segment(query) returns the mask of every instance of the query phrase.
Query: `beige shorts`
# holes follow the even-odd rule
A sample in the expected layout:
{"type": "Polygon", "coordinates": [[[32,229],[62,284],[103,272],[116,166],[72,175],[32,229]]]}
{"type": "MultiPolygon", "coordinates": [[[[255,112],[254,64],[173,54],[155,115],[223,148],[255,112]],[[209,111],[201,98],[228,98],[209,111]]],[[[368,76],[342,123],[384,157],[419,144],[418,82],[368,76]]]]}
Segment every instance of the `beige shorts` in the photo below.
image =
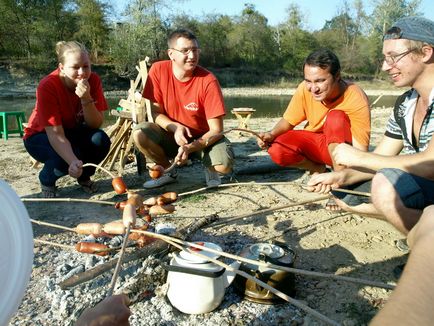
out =
{"type": "MultiPolygon", "coordinates": [[[[225,136],[217,142],[201,151],[197,152],[191,154],[191,157],[200,159],[205,167],[208,167],[218,165],[222,165],[229,168],[233,168],[234,159],[234,155],[230,141],[225,136]]],[[[162,147],[164,151],[169,158],[173,158],[177,155],[179,146],[175,142],[173,134],[163,129],[154,123],[147,122],[143,122],[135,126],[134,130],[140,130],[150,139],[155,143],[162,147]]]]}

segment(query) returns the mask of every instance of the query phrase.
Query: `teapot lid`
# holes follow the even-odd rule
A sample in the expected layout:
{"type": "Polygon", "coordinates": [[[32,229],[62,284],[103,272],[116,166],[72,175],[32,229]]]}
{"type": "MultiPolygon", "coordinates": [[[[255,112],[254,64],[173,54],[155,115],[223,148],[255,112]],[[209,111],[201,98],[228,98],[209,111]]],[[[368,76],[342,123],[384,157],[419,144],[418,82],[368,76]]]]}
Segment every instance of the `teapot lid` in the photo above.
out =
{"type": "MultiPolygon", "coordinates": [[[[187,260],[190,263],[203,263],[208,262],[208,260],[195,255],[184,250],[183,250],[179,252],[179,256],[183,259],[187,260]]],[[[190,247],[189,249],[194,252],[200,253],[200,254],[210,258],[212,259],[216,259],[221,256],[219,255],[221,254],[214,253],[207,251],[202,250],[198,248],[190,247]]],[[[193,243],[218,251],[222,251],[222,248],[218,245],[214,243],[208,242],[204,242],[196,241],[193,243]]]]}
{"type": "Polygon", "coordinates": [[[271,258],[276,259],[280,258],[284,256],[285,252],[282,248],[276,245],[268,243],[255,243],[257,244],[252,244],[249,249],[250,253],[252,259],[258,259],[258,258],[261,254],[267,256],[271,258]]]}

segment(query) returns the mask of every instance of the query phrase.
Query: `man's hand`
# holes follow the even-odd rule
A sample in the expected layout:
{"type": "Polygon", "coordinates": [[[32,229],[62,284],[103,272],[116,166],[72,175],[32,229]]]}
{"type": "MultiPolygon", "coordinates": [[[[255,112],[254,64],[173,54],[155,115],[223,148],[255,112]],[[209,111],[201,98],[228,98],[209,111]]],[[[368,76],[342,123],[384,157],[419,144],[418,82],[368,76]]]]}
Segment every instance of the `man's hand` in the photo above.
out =
{"type": "Polygon", "coordinates": [[[186,145],[188,142],[188,138],[192,138],[192,135],[188,127],[186,127],[182,125],[178,125],[174,133],[174,138],[176,143],[180,146],[186,145]]]}
{"type": "Polygon", "coordinates": [[[85,100],[92,100],[92,98],[90,92],[90,85],[87,79],[83,79],[78,82],[78,83],[75,90],[75,93],[80,99],[85,100]]]}
{"type": "Polygon", "coordinates": [[[260,136],[257,141],[258,146],[262,149],[264,150],[268,148],[274,140],[276,138],[269,132],[262,133],[262,132],[258,134],[260,136]]]}
{"type": "Polygon", "coordinates": [[[343,178],[342,173],[338,172],[330,172],[326,173],[314,173],[308,182],[306,188],[308,191],[322,193],[326,193],[330,192],[333,188],[339,188],[343,183],[343,178]]]}
{"type": "Polygon", "coordinates": [[[337,145],[333,151],[332,155],[335,162],[335,163],[349,167],[351,167],[358,166],[363,160],[363,152],[357,149],[350,145],[344,143],[340,143],[342,144],[337,145]]]}
{"type": "Polygon", "coordinates": [[[115,295],[107,298],[102,301],[94,307],[86,309],[77,321],[75,326],[126,326],[130,325],[128,319],[131,314],[129,307],[128,309],[129,302],[129,298],[125,295],[115,295]]]}
{"type": "Polygon", "coordinates": [[[71,177],[77,178],[81,176],[83,171],[83,162],[80,160],[75,160],[71,162],[69,166],[68,172],[71,177]]]}
{"type": "Polygon", "coordinates": [[[176,161],[178,165],[183,165],[188,160],[189,152],[190,154],[189,146],[187,145],[183,145],[179,147],[177,156],[176,156],[174,160],[176,161]]]}

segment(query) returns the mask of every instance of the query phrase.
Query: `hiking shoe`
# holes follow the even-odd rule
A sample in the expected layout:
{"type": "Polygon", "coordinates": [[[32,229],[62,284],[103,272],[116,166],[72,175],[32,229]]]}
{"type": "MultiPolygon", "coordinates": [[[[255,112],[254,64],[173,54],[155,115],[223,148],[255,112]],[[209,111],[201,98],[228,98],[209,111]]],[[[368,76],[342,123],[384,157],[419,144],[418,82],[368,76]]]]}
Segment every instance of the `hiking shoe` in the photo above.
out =
{"type": "Polygon", "coordinates": [[[146,181],[143,185],[143,188],[148,189],[150,189],[160,187],[167,184],[173,183],[177,181],[177,174],[165,174],[159,178],[146,181]]]}
{"type": "Polygon", "coordinates": [[[215,171],[211,171],[207,168],[205,168],[205,176],[207,187],[211,188],[214,187],[218,187],[221,183],[221,181],[219,173],[215,171]]]}

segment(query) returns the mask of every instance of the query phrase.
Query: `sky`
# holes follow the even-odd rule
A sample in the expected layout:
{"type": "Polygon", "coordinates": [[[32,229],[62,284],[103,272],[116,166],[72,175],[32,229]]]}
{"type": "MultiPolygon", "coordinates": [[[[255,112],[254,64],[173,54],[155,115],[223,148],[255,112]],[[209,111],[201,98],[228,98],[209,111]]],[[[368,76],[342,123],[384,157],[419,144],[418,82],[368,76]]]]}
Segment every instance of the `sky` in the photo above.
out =
{"type": "MultiPolygon", "coordinates": [[[[306,17],[304,28],[311,31],[317,30],[322,28],[327,20],[329,20],[337,14],[338,8],[342,8],[343,4],[343,0],[304,0],[300,1],[292,0],[185,0],[181,3],[177,3],[173,2],[173,11],[177,13],[183,12],[200,19],[205,14],[215,14],[240,15],[246,2],[254,5],[257,11],[264,15],[268,20],[269,25],[274,26],[286,20],[287,16],[286,10],[291,3],[295,3],[299,6],[306,17]]],[[[419,10],[427,18],[434,20],[434,0],[422,0],[419,10]]],[[[127,0],[113,1],[117,12],[121,12],[127,0]]],[[[369,14],[372,8],[367,5],[373,1],[370,0],[364,0],[365,10],[369,14]]],[[[346,0],[350,5],[354,1],[346,0]]]]}

